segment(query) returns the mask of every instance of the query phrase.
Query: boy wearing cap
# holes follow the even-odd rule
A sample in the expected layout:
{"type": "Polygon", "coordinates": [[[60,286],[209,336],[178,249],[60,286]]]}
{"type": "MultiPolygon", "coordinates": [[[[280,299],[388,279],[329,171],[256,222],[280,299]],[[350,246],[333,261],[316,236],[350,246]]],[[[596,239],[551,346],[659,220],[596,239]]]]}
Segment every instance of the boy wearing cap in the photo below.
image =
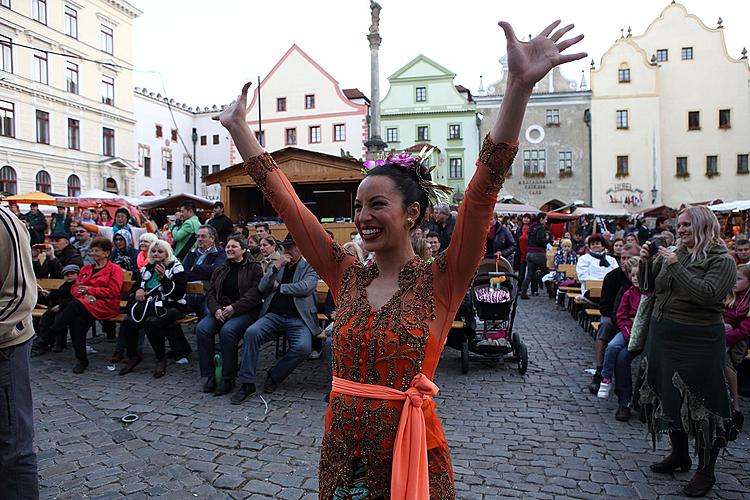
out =
{"type": "Polygon", "coordinates": [[[39,335],[32,351],[32,355],[37,355],[42,354],[50,350],[53,352],[60,352],[66,347],[67,334],[55,336],[50,328],[53,323],[55,318],[73,299],[71,292],[72,287],[78,279],[80,268],[77,264],[69,264],[63,268],[63,277],[64,283],[56,290],[49,291],[41,288],[39,290],[39,302],[47,305],[48,309],[42,316],[39,323],[39,335]]]}

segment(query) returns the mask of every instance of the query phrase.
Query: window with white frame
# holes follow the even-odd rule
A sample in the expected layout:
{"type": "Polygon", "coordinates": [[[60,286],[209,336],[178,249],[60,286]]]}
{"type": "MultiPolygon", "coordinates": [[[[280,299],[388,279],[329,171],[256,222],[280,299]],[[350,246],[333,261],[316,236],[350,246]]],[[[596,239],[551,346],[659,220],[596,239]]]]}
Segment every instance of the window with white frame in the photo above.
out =
{"type": "Polygon", "coordinates": [[[68,61],[67,60],[66,67],[66,89],[68,93],[79,94],[79,68],[78,64],[68,61]]]}
{"type": "Polygon", "coordinates": [[[49,194],[52,190],[52,184],[51,177],[47,171],[41,170],[36,175],[35,179],[36,187],[36,191],[38,191],[49,194]]]}
{"type": "Polygon", "coordinates": [[[618,82],[621,83],[630,83],[631,80],[630,75],[630,69],[628,68],[621,68],[619,69],[618,70],[618,82]]]}
{"type": "Polygon", "coordinates": [[[334,142],[341,142],[346,140],[346,135],[345,124],[334,124],[333,126],[334,138],[334,142]]]}
{"type": "Polygon", "coordinates": [[[46,0],[32,0],[32,19],[46,25],[47,23],[47,4],[46,0]]]}
{"type": "Polygon", "coordinates": [[[11,6],[10,0],[0,0],[0,6],[8,8],[12,7],[11,6]]]}
{"type": "Polygon", "coordinates": [[[460,124],[450,124],[448,132],[449,132],[448,137],[449,140],[454,140],[461,139],[461,128],[460,124]]]}
{"type": "Polygon", "coordinates": [[[559,109],[546,109],[546,124],[549,126],[559,126],[560,122],[560,116],[559,109]]]}
{"type": "Polygon", "coordinates": [[[254,131],[256,139],[261,146],[265,148],[265,131],[254,131]]]}
{"type": "Polygon", "coordinates": [[[418,126],[417,129],[417,140],[420,141],[428,141],[429,139],[429,127],[427,126],[418,126]]]}
{"type": "Polygon", "coordinates": [[[684,177],[688,175],[688,158],[685,156],[677,156],[676,159],[676,176],[680,177],[684,177]]]}
{"type": "Polygon", "coordinates": [[[737,174],[746,174],[750,173],[748,162],[749,154],[737,154],[737,174]]]}
{"type": "Polygon", "coordinates": [[[49,113],[41,110],[36,110],[36,142],[43,144],[50,144],[50,124],[49,113]]]}
{"type": "Polygon", "coordinates": [[[68,118],[68,148],[74,150],[80,150],[80,123],[78,119],[68,118]]]}
{"type": "Polygon", "coordinates": [[[17,194],[17,175],[14,169],[8,165],[4,165],[0,170],[0,193],[9,195],[13,195],[17,194]]]}
{"type": "Polygon", "coordinates": [[[449,179],[462,179],[463,177],[462,158],[449,158],[449,179]]]}
{"type": "Polygon", "coordinates": [[[546,150],[542,149],[534,150],[523,150],[523,163],[524,175],[535,175],[544,174],[546,171],[546,150]]]}
{"type": "Polygon", "coordinates": [[[656,52],[656,56],[657,62],[664,62],[668,61],[668,49],[658,49],[656,52]]]}
{"type": "Polygon", "coordinates": [[[77,175],[73,174],[68,177],[67,182],[67,195],[70,197],[76,197],[80,195],[81,191],[81,183],[80,179],[77,175]]]}
{"type": "Polygon", "coordinates": [[[625,155],[618,155],[616,161],[616,176],[620,177],[629,176],[629,156],[625,155]]]}
{"type": "Polygon", "coordinates": [[[150,157],[150,146],[143,144],[138,144],[138,167],[143,168],[145,163],[145,158],[150,157]]]}
{"type": "Polygon", "coordinates": [[[309,129],[309,143],[320,143],[321,141],[321,127],[319,126],[310,126],[309,129]]]}
{"type": "Polygon", "coordinates": [[[104,126],[102,129],[103,147],[103,156],[115,157],[115,130],[104,126]]]}
{"type": "Polygon", "coordinates": [[[185,182],[190,184],[191,180],[192,160],[190,156],[191,155],[183,155],[184,161],[184,172],[185,182]]]}
{"type": "Polygon", "coordinates": [[[285,145],[296,145],[297,143],[297,132],[296,128],[288,128],[286,129],[285,130],[285,145]]]}
{"type": "Polygon", "coordinates": [[[304,108],[307,109],[314,109],[315,107],[315,95],[313,94],[307,94],[309,95],[305,95],[304,102],[304,108]]]}
{"type": "Polygon", "coordinates": [[[102,75],[102,103],[109,105],[114,105],[115,89],[115,85],[114,78],[110,77],[106,75],[102,75]]]}
{"type": "Polygon", "coordinates": [[[0,100],[0,136],[11,137],[15,137],[15,111],[13,103],[6,101],[0,100]]]}
{"type": "Polygon", "coordinates": [[[616,110],[616,129],[629,129],[629,121],[628,110],[616,110]]]}
{"type": "Polygon", "coordinates": [[[707,155],[706,158],[706,175],[709,176],[718,175],[718,155],[707,155]]]}
{"type": "Polygon", "coordinates": [[[415,90],[415,101],[418,102],[426,102],[427,100],[427,88],[425,87],[416,87],[415,90]]]}
{"type": "Polygon", "coordinates": [[[0,70],[10,73],[14,72],[13,71],[12,43],[10,38],[4,36],[0,36],[0,70]]]}
{"type": "Polygon", "coordinates": [[[220,166],[219,164],[215,164],[211,166],[211,173],[214,174],[219,172],[220,170],[220,166]]]}
{"type": "Polygon", "coordinates": [[[558,160],[559,162],[558,167],[560,173],[568,174],[572,173],[573,163],[573,155],[572,151],[559,151],[558,160]]]}
{"type": "Polygon", "coordinates": [[[77,10],[70,6],[65,4],[64,11],[64,31],[65,35],[78,39],[78,21],[77,10]]]}
{"type": "Polygon", "coordinates": [[[388,127],[390,128],[386,128],[386,142],[388,143],[399,142],[398,133],[398,129],[394,127],[388,127]]]}
{"type": "Polygon", "coordinates": [[[46,52],[39,51],[35,51],[33,56],[33,60],[34,80],[39,83],[48,84],[48,56],[46,52]]]}
{"type": "Polygon", "coordinates": [[[100,49],[108,54],[113,54],[113,30],[110,26],[102,25],[100,27],[100,49]]]}
{"type": "Polygon", "coordinates": [[[693,58],[693,47],[683,47],[681,50],[681,59],[684,60],[692,60],[693,58]]]}

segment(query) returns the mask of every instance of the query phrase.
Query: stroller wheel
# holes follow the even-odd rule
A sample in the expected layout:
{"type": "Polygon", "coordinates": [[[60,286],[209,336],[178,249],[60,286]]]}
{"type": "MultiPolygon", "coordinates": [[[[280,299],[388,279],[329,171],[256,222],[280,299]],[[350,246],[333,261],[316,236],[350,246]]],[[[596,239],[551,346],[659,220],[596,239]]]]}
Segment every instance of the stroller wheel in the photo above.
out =
{"type": "Polygon", "coordinates": [[[461,349],[461,370],[463,374],[467,374],[469,370],[469,344],[468,337],[465,337],[461,349]]]}
{"type": "Polygon", "coordinates": [[[528,353],[526,345],[524,343],[520,343],[518,353],[518,370],[521,375],[523,375],[526,373],[528,366],[528,353]]]}

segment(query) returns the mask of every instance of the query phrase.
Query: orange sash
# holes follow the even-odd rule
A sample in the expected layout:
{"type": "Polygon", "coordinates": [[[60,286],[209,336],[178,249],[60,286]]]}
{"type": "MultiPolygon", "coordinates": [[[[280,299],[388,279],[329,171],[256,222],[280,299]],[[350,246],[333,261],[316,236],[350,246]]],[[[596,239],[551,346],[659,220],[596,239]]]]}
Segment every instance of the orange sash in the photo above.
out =
{"type": "Polygon", "coordinates": [[[429,479],[427,455],[426,428],[422,405],[423,401],[438,393],[438,387],[423,374],[419,373],[412,380],[409,388],[404,392],[384,386],[360,383],[333,377],[332,392],[357,397],[386,400],[404,401],[398,429],[394,444],[391,481],[391,500],[429,500],[429,479]]]}

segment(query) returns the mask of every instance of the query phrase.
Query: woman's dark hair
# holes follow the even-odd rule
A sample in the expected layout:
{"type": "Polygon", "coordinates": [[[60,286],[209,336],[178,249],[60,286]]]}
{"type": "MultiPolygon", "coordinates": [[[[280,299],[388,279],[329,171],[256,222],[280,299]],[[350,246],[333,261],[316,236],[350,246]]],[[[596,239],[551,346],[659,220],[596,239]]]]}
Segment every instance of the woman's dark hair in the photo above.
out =
{"type": "MultiPolygon", "coordinates": [[[[418,173],[414,171],[408,171],[397,165],[385,163],[386,164],[375,167],[368,171],[367,177],[376,176],[384,176],[390,178],[393,182],[397,190],[401,193],[403,200],[403,207],[406,209],[415,202],[419,203],[420,209],[419,214],[412,227],[420,226],[424,218],[429,201],[425,192],[419,184],[418,173]]],[[[421,174],[422,179],[431,180],[430,173],[421,174]]]]}
{"type": "Polygon", "coordinates": [[[113,242],[109,239],[105,237],[95,237],[91,243],[90,248],[98,248],[105,252],[111,253],[113,249],[113,242]]]}
{"type": "Polygon", "coordinates": [[[242,249],[243,251],[248,249],[247,241],[246,240],[242,235],[238,234],[233,234],[227,238],[227,243],[230,241],[234,241],[238,243],[242,249]]]}
{"type": "Polygon", "coordinates": [[[602,245],[606,247],[606,241],[604,237],[602,235],[598,234],[593,234],[588,237],[586,245],[589,246],[593,243],[598,242],[602,244],[602,245]]]}

